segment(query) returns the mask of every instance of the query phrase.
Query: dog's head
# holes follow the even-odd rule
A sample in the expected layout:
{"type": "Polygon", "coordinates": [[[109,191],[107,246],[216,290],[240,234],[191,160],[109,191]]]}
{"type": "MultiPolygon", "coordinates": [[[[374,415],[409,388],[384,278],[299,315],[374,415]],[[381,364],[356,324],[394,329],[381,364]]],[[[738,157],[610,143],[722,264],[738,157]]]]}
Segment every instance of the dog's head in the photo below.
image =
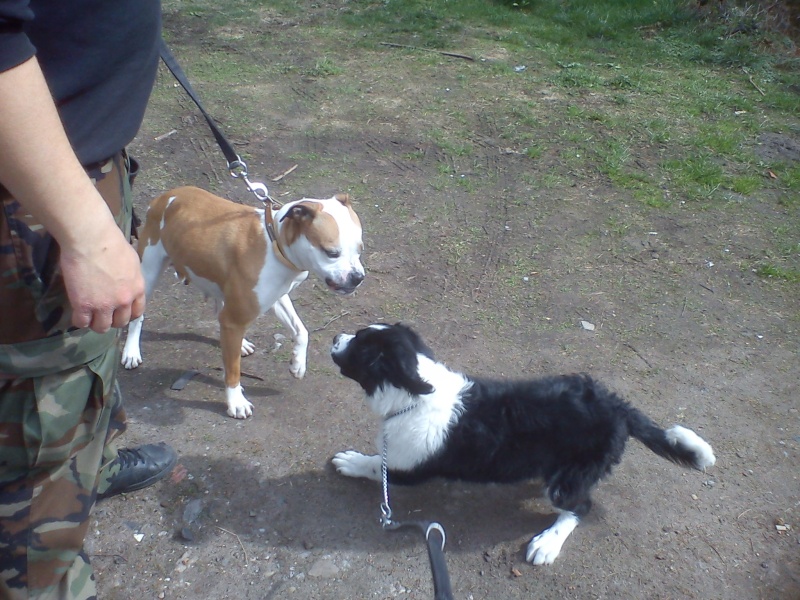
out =
{"type": "Polygon", "coordinates": [[[372,396],[377,390],[392,386],[414,395],[430,394],[435,389],[419,375],[418,354],[433,360],[433,354],[416,332],[404,325],[398,323],[394,325],[382,324],[375,324],[360,330],[354,335],[343,333],[335,336],[331,350],[331,356],[343,375],[359,383],[368,395],[372,396]]]}
{"type": "Polygon", "coordinates": [[[275,217],[286,258],[299,268],[313,272],[323,280],[331,291],[342,294],[350,294],[360,285],[366,274],[360,258],[363,248],[361,222],[352,207],[349,195],[339,194],[327,200],[305,199],[288,204],[282,208],[275,217]]]}

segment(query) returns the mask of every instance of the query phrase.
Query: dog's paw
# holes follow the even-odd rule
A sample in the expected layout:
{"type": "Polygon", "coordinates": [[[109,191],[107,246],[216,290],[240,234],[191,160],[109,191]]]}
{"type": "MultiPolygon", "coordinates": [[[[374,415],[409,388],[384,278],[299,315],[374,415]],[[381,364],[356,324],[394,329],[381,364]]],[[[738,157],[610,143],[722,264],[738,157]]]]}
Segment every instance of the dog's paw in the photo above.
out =
{"type": "Polygon", "coordinates": [[[351,477],[366,478],[378,481],[381,481],[381,459],[378,455],[368,456],[352,450],[337,453],[331,460],[338,473],[351,477]]]}
{"type": "Polygon", "coordinates": [[[126,349],[122,353],[121,363],[125,369],[129,370],[134,369],[141,365],[143,361],[141,354],[138,350],[134,351],[130,351],[126,349]]]}
{"type": "Polygon", "coordinates": [[[549,565],[553,563],[560,553],[562,547],[567,538],[578,524],[578,519],[574,514],[565,512],[560,514],[555,523],[549,528],[545,530],[533,538],[528,546],[526,554],[526,560],[535,565],[549,565]]]}
{"type": "Polygon", "coordinates": [[[304,377],[306,370],[306,361],[298,359],[295,355],[292,360],[290,364],[290,371],[293,376],[298,379],[302,379],[304,377]]]}
{"type": "Polygon", "coordinates": [[[526,561],[536,565],[549,565],[553,563],[559,554],[563,543],[556,543],[557,541],[552,535],[548,535],[548,530],[546,530],[533,538],[528,546],[526,556],[526,561]]]}
{"type": "Polygon", "coordinates": [[[232,417],[238,419],[244,419],[253,415],[253,405],[244,396],[241,384],[235,388],[226,388],[226,399],[228,407],[227,414],[232,417]]]}
{"type": "Polygon", "coordinates": [[[255,345],[245,338],[243,338],[241,346],[241,356],[243,357],[248,356],[254,353],[255,349],[255,345]]]}

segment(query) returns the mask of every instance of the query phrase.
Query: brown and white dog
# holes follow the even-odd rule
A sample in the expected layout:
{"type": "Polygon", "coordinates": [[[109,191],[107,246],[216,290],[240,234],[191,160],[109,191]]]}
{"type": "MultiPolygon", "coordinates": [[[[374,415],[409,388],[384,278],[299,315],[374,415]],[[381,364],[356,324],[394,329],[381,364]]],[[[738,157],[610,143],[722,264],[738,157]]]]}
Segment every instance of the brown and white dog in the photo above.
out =
{"type": "MultiPolygon", "coordinates": [[[[241,419],[252,415],[253,406],[244,396],[241,384],[241,357],[254,353],[254,346],[244,337],[247,328],[257,317],[272,309],[280,321],[291,331],[294,345],[290,371],[297,378],[302,378],[306,370],[308,333],[287,295],[313,271],[335,293],[350,294],[360,285],[366,275],[359,258],[363,249],[361,224],[346,193],[327,199],[304,199],[286,204],[274,213],[268,208],[258,209],[232,202],[195,187],[182,187],[170,191],[152,201],[147,212],[145,223],[139,233],[139,254],[148,299],[165,265],[171,262],[180,278],[195,285],[207,296],[213,297],[217,305],[228,415],[241,419]]],[[[141,365],[140,340],[143,316],[131,322],[121,361],[127,370],[141,365]]]]}

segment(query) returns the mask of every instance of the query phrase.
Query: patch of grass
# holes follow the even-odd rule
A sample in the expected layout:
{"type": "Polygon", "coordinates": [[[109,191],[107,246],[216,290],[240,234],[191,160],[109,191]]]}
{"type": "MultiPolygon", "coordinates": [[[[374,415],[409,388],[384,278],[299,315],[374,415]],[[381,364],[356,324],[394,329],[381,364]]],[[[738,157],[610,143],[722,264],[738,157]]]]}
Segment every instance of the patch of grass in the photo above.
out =
{"type": "Polygon", "coordinates": [[[454,136],[440,129],[429,131],[427,136],[440,147],[445,152],[451,156],[460,157],[469,156],[472,152],[473,148],[471,143],[467,141],[458,141],[453,139],[454,136]]]}
{"type": "Polygon", "coordinates": [[[789,269],[772,263],[758,266],[755,271],[758,276],[771,279],[779,279],[794,283],[800,282],[800,271],[789,269]]]}
{"type": "Polygon", "coordinates": [[[733,177],[729,185],[730,189],[735,192],[742,195],[749,196],[762,187],[763,183],[762,184],[763,177],[752,175],[741,175],[743,176],[733,177]]]}
{"type": "Polygon", "coordinates": [[[725,183],[723,169],[712,154],[705,152],[700,152],[678,159],[666,160],[661,167],[670,174],[675,184],[692,199],[700,197],[707,198],[725,183]]]}
{"type": "Polygon", "coordinates": [[[316,62],[313,68],[306,69],[304,73],[308,76],[313,77],[325,77],[339,75],[343,73],[343,69],[337,65],[333,60],[323,57],[316,62]]]}

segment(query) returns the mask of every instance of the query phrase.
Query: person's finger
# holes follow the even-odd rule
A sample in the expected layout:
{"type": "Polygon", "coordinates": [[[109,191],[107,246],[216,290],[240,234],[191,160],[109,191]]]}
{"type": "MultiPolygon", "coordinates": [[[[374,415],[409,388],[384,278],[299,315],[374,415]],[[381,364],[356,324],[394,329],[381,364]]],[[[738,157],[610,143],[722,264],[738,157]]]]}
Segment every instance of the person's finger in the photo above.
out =
{"type": "Polygon", "coordinates": [[[130,317],[131,320],[135,319],[141,316],[145,310],[146,302],[146,296],[142,293],[134,300],[131,306],[130,317]]]}
{"type": "Polygon", "coordinates": [[[98,333],[105,333],[110,329],[112,322],[112,314],[110,310],[106,309],[98,309],[93,312],[91,322],[89,326],[92,330],[98,333]]]}
{"type": "Polygon", "coordinates": [[[85,307],[74,307],[72,315],[72,325],[78,328],[84,328],[89,327],[92,320],[92,309],[85,307]]]}
{"type": "Polygon", "coordinates": [[[130,305],[126,305],[118,308],[113,312],[111,326],[115,328],[121,328],[125,326],[130,322],[131,318],[131,309],[130,305]]]}

